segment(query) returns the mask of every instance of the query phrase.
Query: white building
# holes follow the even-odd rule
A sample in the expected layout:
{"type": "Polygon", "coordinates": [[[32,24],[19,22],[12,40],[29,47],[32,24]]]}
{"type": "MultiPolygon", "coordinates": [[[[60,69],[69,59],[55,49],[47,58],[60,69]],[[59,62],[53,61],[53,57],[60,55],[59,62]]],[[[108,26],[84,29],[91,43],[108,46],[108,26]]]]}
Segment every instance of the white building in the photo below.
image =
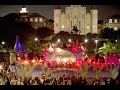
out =
{"type": "Polygon", "coordinates": [[[82,35],[84,35],[88,33],[98,33],[98,10],[90,10],[90,12],[88,12],[86,11],[86,7],[81,7],[81,5],[70,5],[70,7],[66,7],[65,10],[65,12],[61,12],[63,11],[59,8],[54,9],[54,30],[55,34],[59,33],[60,31],[64,31],[71,32],[71,31],[73,28],[73,26],[77,26],[77,29],[80,30],[82,35]]]}
{"type": "Polygon", "coordinates": [[[105,28],[109,27],[107,28],[114,28],[112,29],[116,30],[120,29],[120,14],[116,14],[104,20],[105,28]]]}

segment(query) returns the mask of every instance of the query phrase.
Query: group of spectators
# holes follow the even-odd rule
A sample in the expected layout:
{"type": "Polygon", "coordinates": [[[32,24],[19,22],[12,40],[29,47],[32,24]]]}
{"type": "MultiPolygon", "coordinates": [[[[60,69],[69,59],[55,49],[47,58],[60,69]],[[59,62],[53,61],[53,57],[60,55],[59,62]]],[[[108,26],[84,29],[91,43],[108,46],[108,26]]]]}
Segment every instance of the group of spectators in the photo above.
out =
{"type": "Polygon", "coordinates": [[[89,77],[87,78],[79,76],[71,75],[63,75],[55,77],[49,76],[50,77],[45,77],[45,75],[44,74],[37,77],[22,77],[18,76],[13,73],[6,75],[0,75],[0,85],[120,85],[120,79],[113,79],[109,77],[101,77],[97,79],[93,77],[89,77]]]}

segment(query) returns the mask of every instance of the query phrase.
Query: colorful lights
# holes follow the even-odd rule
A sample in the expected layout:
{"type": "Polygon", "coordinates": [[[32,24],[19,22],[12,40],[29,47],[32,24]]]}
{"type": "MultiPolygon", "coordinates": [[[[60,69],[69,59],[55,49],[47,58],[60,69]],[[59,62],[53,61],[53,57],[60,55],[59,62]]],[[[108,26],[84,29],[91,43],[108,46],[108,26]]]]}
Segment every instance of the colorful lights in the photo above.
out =
{"type": "Polygon", "coordinates": [[[35,63],[35,60],[32,60],[32,63],[35,63]]]}
{"type": "Polygon", "coordinates": [[[56,48],[56,52],[61,52],[62,51],[61,48],[56,48]]]}
{"type": "Polygon", "coordinates": [[[25,59],[24,64],[28,64],[30,63],[26,60],[25,59]]]}

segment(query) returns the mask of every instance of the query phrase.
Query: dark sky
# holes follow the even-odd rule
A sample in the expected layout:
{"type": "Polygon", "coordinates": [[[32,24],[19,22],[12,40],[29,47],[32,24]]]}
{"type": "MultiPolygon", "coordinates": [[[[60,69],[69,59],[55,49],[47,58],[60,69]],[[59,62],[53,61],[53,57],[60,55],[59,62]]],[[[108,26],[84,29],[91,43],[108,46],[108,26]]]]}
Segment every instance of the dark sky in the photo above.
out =
{"type": "MultiPolygon", "coordinates": [[[[53,11],[56,6],[57,5],[26,5],[28,11],[31,12],[35,12],[40,14],[44,16],[49,19],[53,19],[53,11]]],[[[95,6],[92,5],[94,8],[98,9],[99,15],[99,19],[103,19],[111,16],[112,15],[116,14],[120,12],[120,10],[119,6],[115,5],[93,5],[95,6]]],[[[0,5],[0,15],[2,16],[6,15],[10,13],[19,13],[20,9],[21,9],[22,5],[0,5]]],[[[90,11],[91,5],[84,5],[83,5],[81,6],[86,6],[88,11],[89,9],[90,11]]],[[[61,5],[61,7],[62,9],[67,6],[70,6],[68,5],[61,5]]]]}

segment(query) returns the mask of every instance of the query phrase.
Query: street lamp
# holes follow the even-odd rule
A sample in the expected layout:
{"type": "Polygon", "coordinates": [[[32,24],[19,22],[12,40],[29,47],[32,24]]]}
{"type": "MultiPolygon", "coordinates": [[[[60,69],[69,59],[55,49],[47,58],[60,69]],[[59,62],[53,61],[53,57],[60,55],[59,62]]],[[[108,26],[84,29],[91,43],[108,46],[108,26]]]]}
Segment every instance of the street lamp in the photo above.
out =
{"type": "Polygon", "coordinates": [[[60,40],[60,39],[58,39],[57,41],[59,44],[60,40]]]}
{"type": "Polygon", "coordinates": [[[68,42],[71,42],[73,40],[69,39],[68,38],[68,42]]]}
{"type": "Polygon", "coordinates": [[[2,61],[3,59],[3,47],[5,44],[5,42],[3,41],[1,42],[2,46],[2,61]]]}
{"type": "Polygon", "coordinates": [[[39,42],[40,42],[37,37],[34,39],[37,45],[39,51],[39,42]]]}
{"type": "Polygon", "coordinates": [[[38,40],[38,38],[33,39],[37,42],[38,40]]]}
{"type": "Polygon", "coordinates": [[[88,41],[88,39],[85,39],[85,43],[89,42],[88,41]]]}
{"type": "Polygon", "coordinates": [[[95,51],[97,51],[97,46],[98,40],[97,39],[95,40],[96,46],[95,51]]]}
{"type": "Polygon", "coordinates": [[[88,39],[85,39],[85,53],[87,49],[86,44],[88,41],[88,39]]]}

